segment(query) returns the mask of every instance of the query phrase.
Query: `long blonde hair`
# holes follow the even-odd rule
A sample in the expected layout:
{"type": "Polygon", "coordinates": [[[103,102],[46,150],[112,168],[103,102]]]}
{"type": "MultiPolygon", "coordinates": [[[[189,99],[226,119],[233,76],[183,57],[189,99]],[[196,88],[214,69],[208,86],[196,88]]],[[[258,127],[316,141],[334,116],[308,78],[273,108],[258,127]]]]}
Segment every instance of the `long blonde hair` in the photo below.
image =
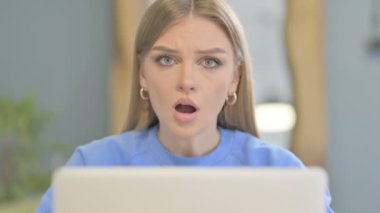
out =
{"type": "Polygon", "coordinates": [[[139,72],[145,53],[150,50],[156,41],[167,27],[174,22],[190,14],[208,18],[216,23],[225,31],[232,43],[234,50],[235,59],[239,67],[240,75],[240,81],[237,90],[237,102],[233,105],[225,105],[219,114],[217,121],[219,126],[230,129],[235,129],[248,132],[255,136],[258,136],[254,115],[254,101],[252,91],[252,71],[247,42],[241,25],[236,15],[230,7],[222,0],[156,0],[148,9],[142,19],[139,26],[136,37],[133,55],[134,64],[130,79],[129,104],[126,121],[125,131],[134,130],[139,130],[156,125],[158,121],[157,117],[148,101],[141,99],[139,93],[140,88],[139,81],[139,72]]]}

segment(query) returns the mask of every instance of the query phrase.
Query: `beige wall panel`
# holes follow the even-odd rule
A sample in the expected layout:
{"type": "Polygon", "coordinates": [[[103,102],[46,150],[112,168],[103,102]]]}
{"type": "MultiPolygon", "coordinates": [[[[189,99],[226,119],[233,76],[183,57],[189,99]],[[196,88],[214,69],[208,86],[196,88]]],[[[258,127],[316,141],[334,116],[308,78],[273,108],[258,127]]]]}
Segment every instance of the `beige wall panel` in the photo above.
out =
{"type": "Polygon", "coordinates": [[[122,131],[123,128],[128,105],[126,97],[128,92],[130,92],[128,81],[129,75],[132,69],[132,50],[134,42],[134,39],[138,23],[141,17],[147,1],[137,0],[115,0],[116,47],[116,54],[113,71],[110,78],[111,104],[111,122],[110,133],[116,133],[122,131]]]}
{"type": "Polygon", "coordinates": [[[323,34],[323,21],[322,0],[288,0],[288,20],[286,34],[290,64],[294,80],[294,102],[297,113],[297,123],[294,130],[291,149],[301,158],[306,165],[314,165],[325,166],[326,159],[326,120],[325,97],[325,84],[323,47],[324,43],[323,34]]]}

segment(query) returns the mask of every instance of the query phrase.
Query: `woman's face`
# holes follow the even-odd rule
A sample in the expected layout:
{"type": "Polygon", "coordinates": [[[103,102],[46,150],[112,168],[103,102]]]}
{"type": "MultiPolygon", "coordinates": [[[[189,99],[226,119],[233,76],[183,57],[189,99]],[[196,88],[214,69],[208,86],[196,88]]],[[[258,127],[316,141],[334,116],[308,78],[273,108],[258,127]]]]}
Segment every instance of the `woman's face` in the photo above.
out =
{"type": "Polygon", "coordinates": [[[169,27],[154,44],[151,50],[146,53],[140,72],[140,83],[143,88],[148,91],[151,104],[159,120],[160,127],[180,137],[191,137],[201,134],[205,131],[210,130],[215,131],[217,123],[217,117],[225,102],[226,96],[236,91],[239,79],[239,74],[234,63],[234,57],[232,44],[223,30],[213,22],[206,18],[194,16],[190,16],[180,20],[169,27]]]}

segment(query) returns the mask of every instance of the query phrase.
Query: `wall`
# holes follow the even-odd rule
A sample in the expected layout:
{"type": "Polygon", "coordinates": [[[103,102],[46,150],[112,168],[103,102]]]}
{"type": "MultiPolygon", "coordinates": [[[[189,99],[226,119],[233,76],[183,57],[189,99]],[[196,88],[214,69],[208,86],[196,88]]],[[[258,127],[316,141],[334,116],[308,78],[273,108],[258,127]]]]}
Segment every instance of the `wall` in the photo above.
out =
{"type": "Polygon", "coordinates": [[[0,1],[0,93],[17,98],[21,98],[27,95],[35,96],[41,108],[52,111],[55,118],[51,126],[46,129],[46,138],[51,138],[75,146],[106,135],[108,128],[108,79],[113,52],[113,8],[112,1],[94,0],[63,0],[59,1],[41,0],[13,0],[11,1],[0,1]]]}
{"type": "Polygon", "coordinates": [[[355,1],[351,0],[325,0],[326,44],[326,72],[328,87],[329,141],[329,169],[331,177],[331,187],[334,198],[333,206],[337,212],[351,213],[364,212],[379,212],[380,206],[378,199],[380,195],[380,156],[379,152],[380,148],[379,138],[380,106],[380,60],[369,57],[366,47],[367,41],[370,36],[370,15],[371,7],[370,0],[355,1]]]}

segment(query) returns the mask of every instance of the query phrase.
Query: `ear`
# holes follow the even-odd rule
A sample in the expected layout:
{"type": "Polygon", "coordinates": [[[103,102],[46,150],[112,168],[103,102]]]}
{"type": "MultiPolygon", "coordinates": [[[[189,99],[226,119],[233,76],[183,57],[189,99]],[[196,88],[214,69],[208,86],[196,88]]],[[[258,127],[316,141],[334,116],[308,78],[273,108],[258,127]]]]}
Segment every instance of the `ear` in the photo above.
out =
{"type": "Polygon", "coordinates": [[[241,74],[239,69],[237,68],[233,73],[233,77],[231,83],[229,91],[229,94],[233,94],[231,93],[236,92],[240,81],[241,74]]]}

